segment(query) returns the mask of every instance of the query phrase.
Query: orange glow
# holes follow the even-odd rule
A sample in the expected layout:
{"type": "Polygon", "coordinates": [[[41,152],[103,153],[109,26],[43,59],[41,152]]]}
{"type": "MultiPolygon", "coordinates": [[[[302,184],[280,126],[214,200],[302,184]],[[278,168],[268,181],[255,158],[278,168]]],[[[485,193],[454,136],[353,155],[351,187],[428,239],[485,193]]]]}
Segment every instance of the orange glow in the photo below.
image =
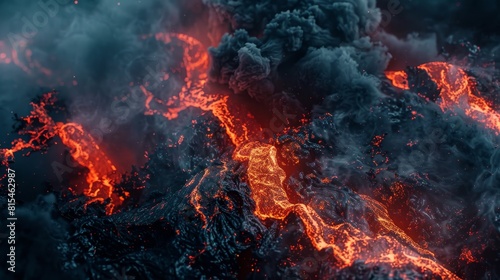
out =
{"type": "Polygon", "coordinates": [[[88,169],[86,179],[88,186],[84,191],[85,196],[92,198],[91,202],[96,201],[103,201],[109,198],[112,200],[107,207],[107,214],[113,213],[114,207],[120,205],[121,201],[120,197],[112,192],[114,189],[113,184],[120,181],[119,173],[116,173],[116,168],[105,154],[95,142],[91,135],[84,131],[81,125],[74,123],[57,123],[58,130],[58,134],[61,139],[63,144],[70,149],[70,153],[73,159],[82,166],[88,169]]]}
{"type": "MultiPolygon", "coordinates": [[[[314,208],[307,204],[291,202],[283,185],[287,175],[279,165],[277,159],[277,149],[273,145],[251,141],[253,135],[258,135],[261,129],[244,109],[230,103],[229,96],[207,94],[203,89],[207,81],[208,55],[200,42],[184,34],[156,34],[156,39],[166,43],[177,40],[184,45],[183,66],[186,71],[185,83],[178,94],[164,101],[154,96],[144,85],[140,88],[146,97],[145,106],[145,115],[159,114],[170,120],[176,119],[181,111],[191,107],[212,113],[220,122],[236,149],[232,159],[242,162],[247,162],[248,183],[256,206],[254,214],[261,220],[272,219],[283,220],[293,211],[302,221],[312,245],[318,250],[330,248],[342,267],[347,267],[357,260],[362,259],[368,264],[388,263],[393,267],[402,267],[410,262],[423,269],[427,269],[447,279],[458,279],[455,275],[436,262],[432,253],[420,247],[401,229],[395,225],[384,205],[367,196],[359,196],[382,229],[372,235],[367,234],[348,223],[334,223],[324,219],[314,208]]],[[[23,120],[30,125],[19,134],[29,136],[28,142],[21,139],[13,141],[12,148],[0,150],[4,165],[13,158],[14,153],[24,150],[34,151],[43,149],[49,140],[57,136],[61,138],[63,144],[70,149],[70,154],[75,161],[89,170],[86,176],[87,187],[82,192],[91,199],[88,203],[110,199],[106,212],[111,215],[124,198],[114,194],[114,186],[120,179],[115,166],[93,138],[81,125],[74,123],[56,123],[48,114],[45,108],[54,104],[55,99],[52,92],[44,95],[39,103],[32,103],[33,109],[30,115],[23,120]]],[[[210,218],[205,215],[202,201],[204,197],[200,189],[201,184],[211,176],[208,167],[201,176],[192,179],[187,185],[194,186],[189,198],[190,202],[200,216],[205,226],[210,218]]],[[[442,93],[443,103],[457,103],[459,93],[469,94],[469,81],[465,84],[450,84],[448,88],[441,86],[450,93],[442,93]]],[[[404,88],[407,78],[405,72],[394,72],[387,75],[395,84],[404,88]]],[[[291,163],[298,164],[300,160],[293,152],[301,148],[297,143],[284,146],[283,154],[291,154],[291,163]]],[[[383,136],[377,136],[372,144],[380,146],[383,140],[383,136]]],[[[437,66],[428,70],[443,74],[446,71],[437,66]]],[[[464,72],[457,71],[460,78],[466,77],[464,72]]],[[[0,54],[0,59],[7,60],[7,55],[0,54]]],[[[329,206],[323,202],[320,207],[325,209],[329,206]]],[[[225,164],[220,174],[228,170],[225,164]]],[[[439,80],[437,76],[433,76],[435,81],[439,80]]],[[[182,135],[178,142],[184,141],[182,135]]],[[[469,102],[474,99],[468,96],[469,102]]],[[[164,75],[164,79],[168,79],[168,75],[164,75]]]]}
{"type": "MultiPolygon", "coordinates": [[[[239,108],[238,113],[228,106],[229,100],[228,96],[215,95],[205,93],[204,88],[208,78],[207,74],[209,63],[208,54],[202,44],[197,40],[189,36],[183,34],[163,33],[159,33],[154,37],[158,40],[169,44],[174,39],[179,41],[184,45],[183,62],[183,66],[186,72],[185,83],[179,93],[165,101],[155,97],[144,85],[140,87],[143,93],[146,97],[145,106],[146,110],[145,115],[159,114],[170,120],[177,118],[180,112],[192,107],[201,109],[203,111],[210,111],[221,123],[233,144],[237,146],[249,139],[249,127],[251,122],[251,118],[243,121],[236,116],[248,116],[249,115],[244,108],[239,108]],[[162,109],[153,109],[154,105],[162,109]]],[[[258,133],[259,129],[255,124],[252,132],[258,133]]]]}
{"type": "MultiPolygon", "coordinates": [[[[259,133],[260,127],[254,123],[252,118],[246,119],[238,118],[238,112],[229,104],[227,96],[207,95],[203,88],[207,80],[208,56],[199,41],[182,34],[157,34],[156,38],[167,43],[174,38],[185,44],[183,64],[186,69],[185,83],[179,94],[166,101],[157,98],[143,86],[141,88],[146,98],[146,114],[159,114],[169,119],[175,119],[181,111],[189,107],[193,107],[212,112],[226,129],[226,132],[236,147],[233,157],[237,161],[248,162],[247,174],[252,196],[256,206],[254,214],[261,220],[270,219],[284,220],[292,211],[298,215],[304,224],[308,237],[318,251],[329,247],[344,268],[359,259],[372,264],[387,263],[395,267],[401,267],[412,262],[423,269],[427,269],[447,279],[459,279],[454,274],[436,262],[432,253],[420,247],[401,229],[395,225],[384,206],[370,197],[360,196],[367,208],[375,217],[376,222],[384,229],[370,236],[348,223],[334,224],[324,220],[311,206],[301,203],[292,203],[286,193],[283,184],[286,178],[286,172],[279,166],[276,156],[277,150],[274,146],[250,140],[253,133],[259,133]],[[154,106],[162,108],[153,110],[154,106]]],[[[186,185],[194,187],[190,195],[190,202],[196,210],[206,227],[209,218],[204,214],[201,202],[203,198],[199,188],[202,181],[206,179],[209,173],[207,168],[196,185],[194,179],[186,185]]],[[[282,153],[291,155],[290,161],[298,165],[299,159],[293,156],[293,150],[301,147],[285,146],[282,153]]],[[[404,72],[393,76],[394,80],[403,84],[406,78],[404,72]]],[[[373,141],[379,146],[383,139],[381,135],[373,141]]]]}
{"type": "MultiPolygon", "coordinates": [[[[1,149],[0,153],[3,165],[8,165],[8,161],[14,159],[14,153],[27,149],[34,151],[40,150],[46,143],[50,139],[57,135],[57,128],[53,120],[46,112],[45,107],[52,105],[54,101],[53,97],[53,93],[46,93],[38,103],[31,102],[33,109],[28,116],[22,119],[29,125],[38,122],[42,127],[31,130],[23,130],[18,133],[22,135],[26,135],[30,138],[27,142],[22,139],[17,139],[12,142],[12,147],[8,149],[1,149]]],[[[30,151],[26,154],[29,155],[30,151]]]]}
{"type": "Polygon", "coordinates": [[[388,71],[385,73],[387,78],[391,81],[394,86],[405,90],[409,90],[408,82],[407,77],[408,79],[406,72],[402,71],[388,71]]]}
{"type": "Polygon", "coordinates": [[[460,259],[467,262],[467,264],[473,263],[477,263],[478,261],[473,255],[471,250],[464,248],[463,247],[460,257],[460,259]]]}
{"type": "Polygon", "coordinates": [[[16,152],[28,149],[27,156],[32,151],[42,150],[50,140],[57,136],[61,138],[63,144],[70,149],[70,153],[73,159],[82,166],[88,169],[86,180],[88,184],[87,188],[83,190],[84,194],[92,199],[88,203],[96,201],[103,201],[108,198],[112,200],[105,211],[109,214],[113,213],[115,207],[120,205],[122,199],[112,192],[114,189],[113,184],[119,182],[119,174],[116,173],[116,168],[97,144],[91,135],[84,131],[81,125],[74,123],[55,123],[53,119],[49,116],[45,108],[54,104],[55,98],[53,93],[48,93],[43,95],[41,100],[37,103],[32,102],[33,109],[28,117],[23,118],[29,127],[20,131],[19,134],[29,136],[29,140],[17,139],[12,142],[12,147],[8,149],[4,149],[0,150],[3,165],[8,165],[8,161],[13,159],[16,152]]]}
{"type": "MultiPolygon", "coordinates": [[[[439,105],[443,111],[449,110],[452,111],[458,108],[464,111],[467,116],[482,124],[486,127],[495,131],[496,135],[500,134],[500,114],[494,110],[488,102],[482,98],[474,94],[477,90],[474,80],[460,67],[444,62],[430,62],[419,66],[416,68],[426,71],[432,80],[437,85],[440,90],[440,98],[439,105]]],[[[407,77],[405,71],[390,71],[385,74],[391,81],[394,86],[403,89],[409,89],[407,77]]]]}
{"type": "MultiPolygon", "coordinates": [[[[190,196],[190,202],[193,206],[201,218],[204,224],[204,228],[206,227],[207,223],[207,218],[203,212],[202,209],[201,203],[202,197],[200,193],[199,188],[201,184],[207,177],[210,173],[208,168],[204,170],[204,174],[203,175],[194,188],[190,196]]],[[[188,185],[192,185],[194,182],[194,178],[187,184],[188,185]]]]}
{"type": "Polygon", "coordinates": [[[284,170],[278,164],[276,157],[277,150],[274,146],[255,142],[249,142],[235,151],[234,158],[241,161],[248,161],[248,179],[252,193],[252,197],[256,204],[255,215],[262,219],[275,219],[284,220],[290,212],[296,213],[301,219],[305,226],[307,235],[317,250],[329,248],[333,250],[334,255],[340,262],[341,268],[349,266],[358,259],[362,259],[369,264],[387,263],[394,267],[401,267],[411,262],[423,269],[427,269],[447,279],[459,279],[458,277],[435,261],[432,253],[422,248],[394,224],[387,211],[383,205],[367,196],[361,196],[369,210],[376,216],[376,220],[389,234],[370,236],[347,223],[333,224],[327,222],[312,208],[308,205],[300,203],[295,204],[291,203],[283,187],[283,183],[286,177],[284,170]]]}
{"type": "Polygon", "coordinates": [[[27,41],[18,41],[18,51],[14,48],[10,49],[4,41],[0,41],[0,64],[10,64],[12,63],[21,69],[28,74],[32,74],[34,70],[38,70],[46,76],[51,76],[52,72],[47,68],[43,67],[40,62],[37,61],[32,58],[32,51],[27,48],[27,41]],[[20,55],[24,62],[21,62],[20,55]]]}

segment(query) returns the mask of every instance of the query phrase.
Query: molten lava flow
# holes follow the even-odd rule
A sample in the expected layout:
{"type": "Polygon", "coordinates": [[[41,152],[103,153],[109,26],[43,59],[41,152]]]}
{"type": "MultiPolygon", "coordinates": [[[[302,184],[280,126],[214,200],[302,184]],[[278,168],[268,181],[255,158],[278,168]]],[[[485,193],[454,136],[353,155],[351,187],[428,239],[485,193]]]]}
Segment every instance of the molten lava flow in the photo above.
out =
{"type": "Polygon", "coordinates": [[[113,184],[119,182],[120,178],[118,173],[116,173],[116,168],[112,163],[104,152],[100,148],[90,134],[84,131],[81,125],[73,123],[57,123],[58,134],[62,141],[62,143],[70,149],[70,153],[73,159],[82,166],[86,167],[88,171],[86,178],[88,186],[84,191],[85,195],[93,199],[89,203],[96,201],[103,201],[108,198],[112,200],[108,206],[107,213],[111,214],[116,206],[120,205],[123,198],[113,193],[114,188],[113,184]]]}
{"type": "Polygon", "coordinates": [[[285,191],[282,187],[283,182],[286,177],[284,170],[277,164],[276,154],[277,150],[274,146],[263,144],[256,142],[250,142],[235,152],[233,158],[240,161],[244,161],[248,160],[249,163],[247,172],[248,174],[248,179],[252,189],[252,197],[256,204],[255,214],[262,219],[272,218],[275,219],[284,219],[288,214],[293,206],[289,201],[285,191]]]}
{"type": "MultiPolygon", "coordinates": [[[[348,223],[332,224],[324,220],[315,210],[306,204],[290,202],[283,185],[286,176],[285,172],[278,164],[276,156],[277,150],[274,146],[257,142],[249,142],[252,132],[257,133],[260,128],[254,124],[250,125],[251,119],[238,118],[236,112],[229,104],[227,96],[207,95],[203,89],[207,79],[206,72],[208,68],[208,55],[204,51],[200,42],[183,34],[157,34],[156,39],[169,43],[174,37],[185,45],[183,62],[186,69],[185,84],[179,94],[166,101],[157,98],[143,86],[141,88],[146,97],[146,114],[159,114],[169,119],[175,119],[181,111],[189,107],[195,107],[205,111],[211,111],[226,129],[226,132],[236,147],[233,157],[237,161],[248,162],[248,181],[252,193],[252,197],[256,204],[255,215],[261,219],[274,219],[283,220],[292,212],[298,215],[304,223],[307,234],[315,248],[319,250],[330,248],[343,267],[351,265],[355,260],[362,259],[372,264],[387,263],[397,267],[411,263],[449,279],[458,279],[455,275],[434,261],[432,253],[422,248],[394,224],[385,207],[369,197],[361,196],[369,210],[376,217],[376,221],[389,234],[369,236],[348,223]],[[153,105],[158,106],[162,109],[153,109],[153,105]]],[[[207,178],[208,168],[193,189],[190,196],[190,202],[199,214],[206,227],[208,221],[200,202],[203,197],[199,190],[201,182],[207,178]]],[[[392,76],[397,83],[403,85],[406,77],[403,71],[392,76]]],[[[193,180],[187,185],[195,185],[193,180]]]]}
{"type": "Polygon", "coordinates": [[[277,151],[274,146],[255,142],[249,142],[235,151],[234,158],[241,161],[248,161],[248,179],[252,193],[252,197],[256,204],[255,214],[261,219],[276,219],[283,220],[291,212],[295,212],[302,220],[306,228],[306,232],[314,246],[319,250],[329,248],[333,250],[335,256],[341,263],[341,267],[349,266],[358,259],[363,259],[368,263],[378,264],[387,263],[394,267],[399,267],[411,263],[449,279],[459,279],[455,275],[431,259],[433,255],[428,251],[423,249],[394,224],[384,206],[369,197],[362,196],[367,206],[375,215],[379,223],[390,233],[395,236],[383,235],[369,236],[347,223],[333,225],[328,223],[311,207],[301,203],[293,204],[289,200],[283,186],[286,175],[277,162],[276,155],[277,151]]]}
{"type": "MultiPolygon", "coordinates": [[[[493,109],[488,102],[474,94],[476,90],[475,84],[471,77],[461,68],[445,62],[430,62],[416,67],[427,72],[427,73],[440,90],[440,95],[441,99],[439,105],[443,111],[448,110],[453,110],[457,108],[464,110],[465,114],[478,122],[483,124],[488,128],[494,130],[497,135],[500,134],[500,114],[493,109]]],[[[407,90],[410,88],[408,82],[407,74],[403,71],[392,71],[386,72],[386,76],[391,80],[392,84],[396,87],[407,90]]]]}
{"type": "MultiPolygon", "coordinates": [[[[143,86],[140,87],[146,97],[145,107],[147,115],[159,114],[170,120],[177,118],[180,112],[190,107],[198,108],[204,111],[210,111],[220,122],[225,129],[233,144],[237,146],[249,139],[249,134],[251,125],[249,120],[241,121],[242,117],[247,118],[249,115],[244,108],[238,108],[238,112],[229,105],[229,97],[220,95],[206,94],[204,88],[207,81],[207,72],[209,63],[208,54],[201,43],[197,40],[184,34],[160,33],[155,35],[157,40],[169,43],[174,39],[179,41],[184,45],[183,64],[186,72],[185,83],[178,95],[172,97],[166,101],[154,97],[154,95],[143,86]],[[162,108],[160,109],[153,109],[153,101],[162,108]]],[[[259,133],[259,126],[253,125],[252,133],[259,133]]]]}
{"type": "MultiPolygon", "coordinates": [[[[12,147],[8,149],[4,149],[0,150],[0,157],[1,155],[3,165],[8,165],[8,161],[14,159],[14,153],[25,149],[29,149],[32,151],[37,151],[42,149],[46,146],[48,141],[57,135],[57,127],[54,121],[46,112],[45,107],[48,106],[53,105],[54,100],[53,93],[48,93],[42,96],[40,101],[36,103],[34,102],[31,103],[33,109],[27,117],[23,118],[23,120],[30,129],[23,129],[18,134],[30,136],[27,142],[21,139],[17,139],[12,142],[12,147]],[[31,127],[36,124],[38,125],[35,127],[31,127]]],[[[30,151],[26,154],[29,155],[30,151]]]]}
{"type": "Polygon", "coordinates": [[[113,184],[119,182],[119,176],[116,172],[116,168],[97,144],[91,135],[84,131],[81,125],[74,123],[67,123],[55,122],[48,114],[45,108],[54,104],[55,98],[53,93],[48,93],[43,95],[39,102],[32,102],[33,109],[28,117],[22,118],[27,126],[18,133],[29,136],[29,140],[17,139],[13,141],[11,149],[4,149],[0,150],[3,165],[8,165],[8,161],[13,159],[15,153],[29,148],[28,154],[32,151],[37,151],[46,148],[50,140],[57,136],[61,138],[63,144],[70,149],[70,153],[73,159],[82,166],[88,169],[86,180],[89,186],[82,192],[87,196],[92,198],[88,203],[98,200],[103,201],[108,198],[112,199],[105,212],[111,214],[116,206],[120,205],[122,198],[113,193],[114,188],[113,184]]]}
{"type": "Polygon", "coordinates": [[[386,71],[386,76],[391,82],[394,86],[402,89],[409,90],[408,81],[408,77],[406,72],[402,71],[388,71],[387,73],[386,71]]]}

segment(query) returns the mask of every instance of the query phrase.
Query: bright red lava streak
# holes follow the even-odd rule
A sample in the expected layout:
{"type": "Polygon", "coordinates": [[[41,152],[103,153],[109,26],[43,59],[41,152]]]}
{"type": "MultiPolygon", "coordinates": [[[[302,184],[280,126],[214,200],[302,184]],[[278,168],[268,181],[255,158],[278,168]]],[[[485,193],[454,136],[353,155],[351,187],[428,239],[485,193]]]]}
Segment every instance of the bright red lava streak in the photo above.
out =
{"type": "Polygon", "coordinates": [[[101,149],[91,135],[86,132],[80,124],[55,122],[47,113],[46,107],[54,104],[55,98],[53,93],[45,93],[39,103],[32,103],[33,109],[28,117],[23,118],[28,127],[20,131],[20,135],[29,135],[29,140],[17,139],[12,142],[12,147],[8,149],[4,149],[0,150],[0,155],[3,165],[8,165],[8,161],[13,159],[15,153],[24,150],[36,151],[41,149],[46,146],[48,141],[57,136],[59,137],[64,145],[69,148],[72,158],[82,166],[87,168],[88,172],[86,176],[86,181],[88,185],[82,192],[91,199],[87,204],[97,201],[103,201],[109,198],[111,200],[106,209],[107,214],[111,214],[124,198],[113,193],[114,189],[113,185],[119,182],[120,178],[116,171],[116,168],[105,153],[101,149]]]}
{"type": "MultiPolygon", "coordinates": [[[[187,73],[184,87],[179,94],[166,101],[157,98],[143,86],[142,90],[146,97],[146,114],[159,114],[169,119],[175,119],[181,111],[189,107],[195,107],[205,111],[210,111],[217,118],[236,147],[233,157],[237,161],[248,162],[248,180],[256,206],[254,214],[262,220],[269,219],[284,220],[292,211],[300,217],[306,228],[306,232],[314,247],[318,250],[331,248],[336,258],[340,260],[342,267],[347,267],[357,260],[362,258],[367,263],[379,264],[387,263],[394,267],[400,267],[410,263],[439,275],[448,279],[459,279],[457,276],[436,262],[432,253],[422,248],[394,224],[386,209],[382,204],[367,196],[361,196],[367,207],[375,214],[380,225],[395,236],[384,235],[370,236],[347,223],[331,224],[326,221],[310,206],[300,203],[291,203],[284,189],[283,184],[287,174],[278,164],[276,157],[277,150],[273,145],[252,141],[252,137],[260,132],[260,127],[250,120],[243,121],[231,112],[226,97],[220,97],[206,94],[203,89],[207,79],[208,56],[200,42],[183,34],[157,34],[156,39],[169,43],[174,37],[185,44],[183,63],[187,73]],[[151,109],[154,100],[162,109],[151,109]]],[[[191,193],[191,203],[198,212],[206,225],[207,219],[202,210],[199,202],[201,198],[198,187],[209,174],[208,168],[191,193]]]]}
{"type": "MultiPolygon", "coordinates": [[[[207,81],[208,55],[200,42],[184,34],[156,34],[156,39],[168,43],[175,39],[184,45],[183,64],[186,70],[185,83],[179,94],[165,101],[157,98],[144,86],[140,87],[146,98],[145,107],[145,115],[159,114],[170,120],[177,118],[180,112],[191,106],[211,113],[218,119],[236,148],[232,159],[248,163],[248,181],[256,207],[254,214],[262,220],[269,219],[283,220],[292,212],[299,216],[304,224],[308,236],[313,246],[318,250],[330,248],[340,263],[340,267],[347,267],[360,258],[370,264],[388,263],[393,267],[401,267],[410,263],[448,279],[458,279],[458,277],[435,261],[432,253],[420,247],[401,229],[394,224],[384,205],[367,196],[360,196],[367,208],[375,214],[377,222],[391,235],[369,235],[347,223],[334,224],[322,218],[315,209],[304,203],[292,203],[286,193],[283,184],[287,176],[285,172],[278,164],[276,157],[277,149],[272,145],[251,140],[262,130],[246,112],[236,111],[229,105],[229,96],[210,95],[205,93],[204,88],[207,81]]],[[[74,160],[88,169],[86,179],[88,186],[83,192],[91,201],[110,199],[106,212],[111,215],[124,198],[115,195],[113,185],[120,181],[116,168],[92,137],[77,123],[56,123],[47,113],[45,107],[53,105],[54,99],[52,93],[45,94],[39,104],[33,103],[33,112],[23,120],[30,125],[37,124],[19,132],[30,137],[28,141],[20,139],[13,141],[12,148],[1,150],[4,165],[16,152],[26,149],[35,151],[43,148],[50,139],[57,136],[61,138],[63,144],[70,149],[70,153],[74,160]]],[[[499,118],[484,100],[472,95],[472,84],[463,70],[444,63],[431,63],[421,66],[442,89],[442,97],[441,106],[443,110],[462,103],[467,114],[490,127],[500,131],[499,118]]],[[[190,201],[206,224],[208,222],[201,208],[200,195],[196,186],[191,194],[190,201]]],[[[405,73],[400,71],[386,73],[395,85],[402,88],[408,88],[405,84],[406,78],[405,73]]],[[[202,183],[209,174],[207,169],[197,185],[202,183]]]]}
{"type": "MultiPolygon", "coordinates": [[[[500,114],[494,110],[486,100],[474,94],[476,90],[475,82],[462,68],[445,62],[429,62],[416,67],[427,73],[440,90],[440,100],[438,103],[443,111],[453,111],[457,109],[463,110],[467,116],[482,124],[486,127],[494,131],[497,135],[500,134],[500,114]]],[[[406,90],[410,89],[407,74],[403,71],[389,71],[385,74],[395,87],[406,90]]]]}

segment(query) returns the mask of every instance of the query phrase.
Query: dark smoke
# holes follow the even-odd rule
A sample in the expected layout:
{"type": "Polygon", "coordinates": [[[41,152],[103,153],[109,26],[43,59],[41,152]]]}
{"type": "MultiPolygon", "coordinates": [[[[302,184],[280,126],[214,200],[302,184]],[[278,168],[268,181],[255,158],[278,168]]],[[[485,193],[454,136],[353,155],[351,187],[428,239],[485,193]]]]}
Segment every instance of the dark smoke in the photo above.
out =
{"type": "MultiPolygon", "coordinates": [[[[25,40],[35,59],[53,72],[48,76],[35,67],[28,73],[11,64],[0,64],[1,147],[8,147],[12,139],[13,113],[23,116],[28,113],[30,100],[44,92],[56,89],[68,108],[65,117],[80,123],[100,139],[104,149],[117,156],[127,177],[117,188],[132,194],[118,214],[104,216],[104,206],[96,203],[84,208],[85,197],[75,197],[65,190],[68,176],[78,173],[77,167],[59,180],[50,163],[67,163],[61,153],[34,154],[26,158],[17,156],[12,168],[24,173],[18,187],[18,269],[15,279],[304,279],[403,279],[403,274],[413,279],[433,279],[431,275],[412,266],[401,269],[365,265],[362,260],[340,271],[331,252],[317,252],[308,240],[301,220],[293,213],[283,221],[260,221],[255,215],[243,164],[231,160],[231,143],[213,116],[192,109],[173,121],[143,115],[143,97],[138,87],[147,82],[155,95],[165,99],[177,93],[184,82],[183,71],[173,71],[181,62],[181,46],[167,45],[142,36],[163,32],[185,32],[208,45],[211,61],[207,88],[217,88],[248,101],[248,107],[264,128],[270,128],[276,109],[289,117],[284,122],[296,128],[304,117],[308,124],[284,133],[273,130],[279,153],[290,143],[301,143],[295,153],[300,163],[284,162],[288,176],[285,184],[290,198],[316,208],[323,202],[332,207],[320,214],[330,221],[348,222],[374,235],[370,219],[358,194],[365,194],[383,201],[396,181],[405,185],[404,195],[386,206],[398,226],[436,255],[438,261],[465,279],[500,279],[500,156],[498,136],[461,113],[443,112],[435,102],[440,91],[426,75],[413,67],[406,70],[420,87],[398,93],[384,77],[384,70],[401,70],[431,61],[446,61],[467,67],[477,81],[482,94],[499,109],[499,74],[496,68],[500,43],[497,1],[401,1],[402,12],[392,15],[389,21],[383,16],[395,0],[293,0],[122,1],[79,1],[76,5],[70,1],[53,1],[59,10],[25,40]],[[199,182],[202,213],[210,220],[205,224],[188,197],[199,182]],[[468,264],[459,258],[464,248],[471,249],[478,262],[468,264]],[[304,247],[300,253],[288,249],[296,243],[304,247]],[[384,137],[381,146],[371,144],[377,136],[384,137]],[[319,177],[336,178],[329,183],[320,182],[319,177]],[[171,77],[167,82],[158,79],[167,72],[171,77]],[[181,144],[174,145],[182,134],[185,138],[181,144]],[[200,182],[205,171],[211,176],[200,182]],[[126,102],[114,102],[126,95],[126,102]]],[[[33,22],[33,15],[44,9],[34,1],[0,2],[0,39],[10,46],[20,44],[27,21],[33,22]]],[[[2,269],[1,280],[13,277],[2,269]]],[[[6,244],[1,240],[0,251],[6,252],[6,244]]],[[[4,214],[6,200],[2,198],[0,205],[4,214]]]]}

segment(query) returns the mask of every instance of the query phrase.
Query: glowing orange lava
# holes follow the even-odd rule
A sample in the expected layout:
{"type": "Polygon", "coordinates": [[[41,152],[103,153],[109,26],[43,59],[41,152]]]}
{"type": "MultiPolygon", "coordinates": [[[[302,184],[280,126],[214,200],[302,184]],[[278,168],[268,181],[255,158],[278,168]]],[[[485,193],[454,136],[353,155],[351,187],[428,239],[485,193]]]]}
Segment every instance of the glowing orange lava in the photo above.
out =
{"type": "MultiPolygon", "coordinates": [[[[157,34],[156,38],[167,43],[175,38],[185,44],[183,64],[186,69],[185,84],[180,93],[166,101],[157,98],[143,86],[141,88],[146,97],[146,114],[159,114],[169,119],[175,119],[181,111],[189,107],[195,107],[205,111],[211,111],[226,129],[226,132],[236,147],[233,157],[237,161],[248,162],[247,174],[252,197],[256,204],[255,215],[262,220],[269,219],[283,220],[292,212],[298,215],[304,224],[308,236],[317,250],[330,248],[343,267],[347,267],[357,260],[361,259],[374,264],[387,263],[394,267],[400,267],[411,263],[448,279],[458,279],[458,277],[435,261],[432,253],[422,248],[411,239],[405,232],[395,225],[384,206],[370,197],[360,196],[369,211],[373,213],[381,227],[385,229],[384,233],[370,236],[348,223],[334,224],[324,220],[312,207],[301,203],[291,203],[282,184],[286,178],[286,173],[279,165],[276,157],[277,149],[271,145],[250,140],[253,133],[257,133],[261,128],[247,119],[238,118],[230,109],[227,96],[208,95],[202,90],[207,80],[208,56],[199,41],[182,34],[157,34]],[[153,109],[153,101],[162,109],[153,109]]],[[[194,188],[190,196],[190,202],[196,210],[206,226],[208,219],[204,213],[200,202],[203,198],[199,191],[200,184],[208,176],[208,168],[194,188]]],[[[400,77],[393,77],[402,84],[406,78],[402,72],[400,77]]],[[[194,185],[194,180],[186,185],[194,185]]]]}
{"type": "MultiPolygon", "coordinates": [[[[375,217],[376,221],[384,230],[371,235],[367,234],[348,223],[335,223],[323,219],[313,207],[303,203],[291,203],[283,185],[287,175],[279,165],[276,157],[277,149],[272,145],[254,141],[250,141],[261,129],[247,112],[231,104],[228,96],[207,94],[203,89],[207,81],[208,55],[200,42],[184,34],[156,34],[156,39],[168,43],[175,39],[184,45],[183,66],[186,70],[185,84],[177,95],[165,101],[154,96],[144,85],[140,87],[146,97],[145,114],[159,114],[168,119],[176,119],[181,111],[193,107],[210,112],[218,119],[236,148],[232,159],[247,163],[248,180],[252,197],[256,204],[255,215],[262,220],[271,219],[283,220],[292,212],[302,219],[307,235],[316,250],[331,249],[342,267],[347,267],[357,260],[363,260],[369,264],[387,263],[394,267],[400,267],[411,263],[423,269],[427,269],[447,279],[458,279],[455,275],[436,262],[432,253],[420,247],[401,229],[395,225],[385,207],[380,203],[367,196],[360,196],[366,207],[375,217]]],[[[120,179],[115,166],[92,137],[79,124],[55,122],[47,113],[46,107],[54,104],[55,98],[52,92],[44,95],[40,101],[32,103],[33,109],[28,117],[22,119],[29,125],[18,133],[29,136],[29,140],[18,139],[12,142],[12,148],[0,150],[4,165],[18,152],[22,150],[34,151],[43,149],[49,140],[57,136],[61,139],[75,161],[89,170],[86,176],[87,188],[82,192],[93,201],[111,200],[106,210],[110,215],[124,198],[114,194],[114,186],[120,179]]],[[[472,84],[463,70],[444,64],[427,64],[421,68],[428,71],[435,82],[441,81],[443,110],[460,102],[464,95],[468,101],[468,115],[478,117],[489,112],[477,97],[472,96],[472,84]]],[[[210,176],[207,168],[190,194],[190,202],[206,225],[209,218],[205,216],[201,202],[203,198],[199,190],[201,183],[210,176]]],[[[406,74],[402,72],[387,73],[395,85],[405,88],[406,74]]],[[[377,138],[375,143],[380,143],[383,138],[377,138]]],[[[194,179],[186,185],[194,185],[194,179]]],[[[226,164],[221,172],[227,171],[226,164]]],[[[0,52],[0,60],[5,59],[0,52]]],[[[292,161],[298,164],[298,158],[292,161]]]]}
{"type": "Polygon", "coordinates": [[[28,117],[23,118],[28,127],[19,132],[20,135],[29,135],[29,140],[17,139],[12,142],[12,147],[8,149],[4,149],[0,150],[3,165],[8,165],[8,161],[13,159],[15,153],[24,150],[28,150],[27,155],[31,152],[43,149],[52,138],[59,136],[63,144],[70,149],[70,153],[73,159],[82,166],[88,169],[86,180],[88,184],[87,188],[83,190],[84,194],[92,199],[87,204],[97,200],[102,201],[109,198],[112,201],[107,205],[106,212],[109,214],[113,213],[115,207],[121,204],[122,198],[113,193],[114,188],[113,184],[117,183],[120,179],[115,167],[104,152],[100,148],[91,135],[84,130],[81,125],[74,123],[67,123],[55,122],[48,114],[45,108],[54,104],[55,98],[53,93],[48,93],[43,95],[39,102],[32,102],[33,109],[28,117]]]}
{"type": "Polygon", "coordinates": [[[394,86],[402,89],[409,90],[408,81],[408,77],[406,72],[402,71],[388,71],[385,73],[387,78],[391,81],[394,86]]]}
{"type": "MultiPolygon", "coordinates": [[[[457,109],[463,110],[467,116],[484,125],[488,128],[493,130],[497,135],[500,134],[500,114],[494,110],[486,100],[473,94],[477,92],[474,80],[460,67],[444,62],[430,62],[419,66],[416,68],[426,71],[432,80],[437,85],[440,90],[440,98],[439,105],[443,111],[449,110],[453,111],[457,109]]],[[[407,74],[403,71],[390,71],[386,73],[387,78],[391,80],[392,84],[396,87],[407,90],[410,88],[408,82],[407,74]]]]}
{"type": "Polygon", "coordinates": [[[166,101],[157,98],[143,86],[140,87],[146,97],[145,108],[146,106],[146,115],[159,114],[170,120],[177,118],[180,112],[190,107],[198,108],[204,111],[210,111],[221,123],[233,144],[237,146],[250,138],[249,132],[258,133],[260,129],[256,125],[252,125],[253,129],[250,131],[251,118],[249,119],[249,114],[239,107],[237,112],[228,105],[230,97],[205,93],[204,88],[207,81],[207,74],[209,63],[208,54],[202,44],[198,40],[183,34],[163,33],[159,33],[155,36],[157,40],[170,43],[174,38],[184,45],[183,64],[186,71],[185,83],[178,95],[174,95],[166,101]],[[154,105],[153,100],[161,109],[153,109],[154,105]],[[240,118],[248,118],[244,121],[240,118]]]}
{"type": "Polygon", "coordinates": [[[375,214],[377,220],[390,234],[370,236],[347,223],[335,224],[328,223],[310,206],[300,203],[291,203],[283,187],[286,174],[278,164],[276,157],[277,150],[274,146],[255,142],[249,142],[235,151],[234,158],[241,161],[248,161],[248,179],[252,192],[252,197],[256,204],[255,214],[262,220],[271,218],[282,220],[286,218],[290,212],[296,213],[302,220],[305,226],[307,235],[317,250],[329,248],[333,250],[334,255],[341,263],[340,267],[347,267],[357,260],[362,259],[367,263],[379,264],[387,263],[394,267],[401,267],[407,264],[412,263],[423,269],[427,269],[448,279],[458,279],[458,277],[435,261],[432,253],[422,248],[417,244],[399,228],[393,222],[384,206],[371,198],[366,196],[361,196],[365,202],[366,206],[375,214]]]}
{"type": "Polygon", "coordinates": [[[111,202],[107,207],[107,214],[113,213],[114,207],[119,206],[124,198],[120,197],[114,193],[114,184],[120,181],[120,174],[116,173],[116,168],[104,152],[100,148],[90,134],[83,130],[81,125],[74,123],[57,123],[58,134],[61,139],[63,144],[70,149],[70,153],[73,159],[82,166],[87,168],[88,172],[86,176],[88,187],[84,190],[84,194],[92,199],[89,203],[96,201],[103,201],[110,198],[111,202]]]}

